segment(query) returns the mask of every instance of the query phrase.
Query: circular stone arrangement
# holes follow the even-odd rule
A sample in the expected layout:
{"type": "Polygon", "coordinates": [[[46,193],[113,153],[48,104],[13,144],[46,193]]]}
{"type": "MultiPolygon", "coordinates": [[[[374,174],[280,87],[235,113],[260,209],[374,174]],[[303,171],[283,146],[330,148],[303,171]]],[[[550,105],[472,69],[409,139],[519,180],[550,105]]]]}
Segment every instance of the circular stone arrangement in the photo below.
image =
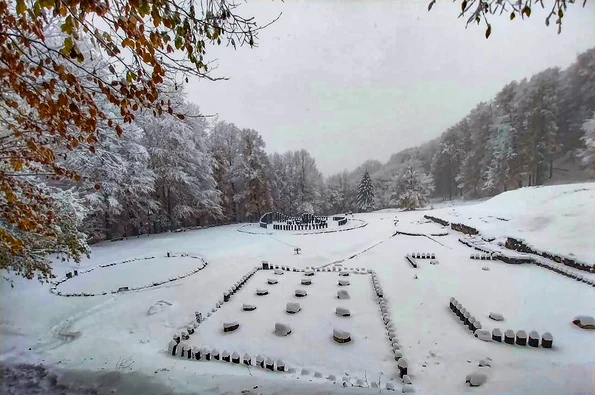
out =
{"type": "MultiPolygon", "coordinates": [[[[163,284],[176,281],[190,276],[206,268],[208,262],[201,257],[185,253],[179,253],[177,254],[168,252],[165,256],[159,257],[153,256],[147,257],[135,258],[123,261],[97,265],[97,266],[88,269],[78,270],[71,272],[67,272],[65,277],[53,283],[49,291],[55,295],[67,297],[88,297],[97,296],[142,290],[159,286],[163,284]],[[82,277],[86,274],[100,270],[140,261],[148,261],[156,259],[174,259],[176,258],[185,258],[200,261],[201,265],[189,272],[163,280],[152,281],[152,283],[139,286],[129,286],[122,285],[112,290],[89,292],[63,292],[58,290],[58,286],[68,281],[82,277]]],[[[140,270],[147,269],[140,266],[140,270]]]]}

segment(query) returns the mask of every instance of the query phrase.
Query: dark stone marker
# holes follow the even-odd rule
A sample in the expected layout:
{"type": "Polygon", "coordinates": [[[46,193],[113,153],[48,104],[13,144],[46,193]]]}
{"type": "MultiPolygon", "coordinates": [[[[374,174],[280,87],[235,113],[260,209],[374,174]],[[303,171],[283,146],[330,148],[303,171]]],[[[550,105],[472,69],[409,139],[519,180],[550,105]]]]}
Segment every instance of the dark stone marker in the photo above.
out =
{"type": "Polygon", "coordinates": [[[267,361],[266,365],[265,363],[265,368],[271,371],[274,371],[275,370],[274,363],[273,361],[267,361]]]}
{"type": "Polygon", "coordinates": [[[516,344],[522,346],[526,346],[527,344],[527,335],[525,331],[521,330],[518,330],[516,334],[516,344]]]}
{"type": "Polygon", "coordinates": [[[541,346],[544,348],[552,348],[553,344],[553,339],[552,335],[548,332],[547,332],[542,335],[541,344],[541,346]]]}
{"type": "Polygon", "coordinates": [[[492,331],[492,340],[498,342],[502,342],[502,333],[500,329],[496,328],[492,331]]]}
{"type": "Polygon", "coordinates": [[[402,378],[403,378],[403,376],[408,374],[408,365],[407,361],[403,358],[400,358],[398,362],[399,373],[399,377],[402,378]]]}
{"type": "Polygon", "coordinates": [[[504,340],[506,344],[509,344],[514,345],[515,341],[515,336],[513,331],[511,330],[507,330],[504,335],[504,340]]]}

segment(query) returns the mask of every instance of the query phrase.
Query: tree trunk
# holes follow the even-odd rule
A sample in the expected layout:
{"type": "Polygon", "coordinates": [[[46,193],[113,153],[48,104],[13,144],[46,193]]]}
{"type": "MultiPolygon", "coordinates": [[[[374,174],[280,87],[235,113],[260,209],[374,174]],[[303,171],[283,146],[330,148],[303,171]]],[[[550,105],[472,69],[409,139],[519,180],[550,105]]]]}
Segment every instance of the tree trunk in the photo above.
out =
{"type": "Polygon", "coordinates": [[[550,159],[549,168],[549,178],[550,180],[553,176],[553,158],[550,159]]]}

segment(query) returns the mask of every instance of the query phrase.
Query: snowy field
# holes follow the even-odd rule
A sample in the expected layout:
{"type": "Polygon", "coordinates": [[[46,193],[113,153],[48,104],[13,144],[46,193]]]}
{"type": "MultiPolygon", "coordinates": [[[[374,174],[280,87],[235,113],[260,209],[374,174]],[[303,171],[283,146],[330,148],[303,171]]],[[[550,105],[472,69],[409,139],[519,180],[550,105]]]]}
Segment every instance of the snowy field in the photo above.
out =
{"type": "Polygon", "coordinates": [[[115,265],[103,267],[99,266],[88,272],[83,272],[59,285],[56,290],[63,293],[99,293],[108,292],[124,287],[135,288],[160,282],[186,275],[204,265],[201,260],[185,256],[178,256],[172,257],[158,256],[121,263],[117,261],[115,265]]]}
{"type": "MultiPolygon", "coordinates": [[[[475,226],[488,236],[520,236],[538,248],[567,255],[572,253],[591,263],[595,260],[595,183],[520,189],[476,204],[412,212],[387,211],[353,216],[368,226],[341,232],[303,235],[287,232],[245,233],[243,225],[232,225],[174,234],[164,234],[93,246],[92,258],[81,263],[80,269],[129,259],[183,251],[203,257],[210,265],[191,276],[142,291],[83,298],[52,295],[48,285],[16,279],[14,289],[4,284],[0,292],[0,357],[4,363],[42,363],[55,372],[67,387],[74,377],[88,377],[93,390],[103,394],[133,381],[155,383],[153,393],[239,394],[244,390],[267,394],[380,393],[371,383],[380,381],[383,394],[389,380],[398,392],[402,391],[396,363],[392,357],[369,275],[350,275],[349,301],[336,300],[338,274],[316,272],[311,286],[297,285],[304,273],[287,273],[279,277],[279,285],[264,285],[273,272],[258,271],[244,287],[200,326],[189,341],[197,345],[280,358],[298,370],[292,373],[273,372],[217,361],[190,361],[168,355],[167,347],[173,335],[193,320],[195,310],[207,314],[235,282],[263,261],[302,269],[340,263],[345,266],[375,270],[384,290],[404,358],[409,362],[409,373],[416,393],[538,394],[590,394],[595,392],[595,332],[574,327],[571,320],[577,315],[595,315],[595,288],[535,265],[509,265],[499,261],[481,261],[469,259],[475,251],[457,241],[462,235],[422,219],[427,214],[475,226]],[[553,334],[553,349],[525,347],[478,340],[449,309],[449,297],[455,297],[487,328],[553,334]],[[330,329],[339,325],[353,334],[354,343],[341,345],[333,342],[330,329]],[[437,266],[419,258],[416,270],[403,257],[412,252],[435,253],[437,266]],[[466,375],[479,370],[487,375],[485,385],[472,389],[465,382],[466,375]],[[274,337],[273,326],[286,320],[294,331],[286,338],[274,337]],[[349,373],[353,383],[365,373],[365,388],[341,387],[341,378],[349,373]],[[242,324],[237,333],[221,334],[221,323],[233,319],[242,324]],[[334,308],[345,303],[354,312],[350,318],[335,317],[334,308]],[[285,314],[285,304],[297,300],[303,310],[292,316],[285,314]],[[298,299],[292,296],[296,287],[308,290],[308,297],[298,299]],[[256,298],[253,291],[264,286],[272,293],[256,298]],[[242,302],[258,305],[254,312],[241,311],[242,302]],[[487,318],[492,311],[504,315],[500,323],[487,318]],[[323,377],[300,374],[302,368],[323,373],[323,377]],[[396,231],[429,235],[421,236],[394,235],[396,231]],[[478,367],[480,360],[487,360],[492,367],[478,367]],[[110,381],[96,377],[111,372],[110,381]],[[302,249],[300,256],[294,253],[295,246],[302,249]]],[[[170,260],[132,262],[83,274],[58,286],[84,291],[110,289],[125,284],[145,284],[194,270],[193,262],[170,260]]],[[[59,279],[76,266],[57,262],[55,271],[59,279]]]]}
{"type": "Polygon", "coordinates": [[[223,351],[236,352],[242,355],[248,353],[255,358],[258,354],[274,360],[282,359],[286,364],[300,372],[302,368],[320,372],[326,377],[333,374],[340,379],[346,372],[353,378],[375,377],[394,368],[393,354],[389,351],[384,328],[369,274],[352,274],[348,277],[339,277],[338,272],[315,272],[315,276],[307,277],[301,272],[286,272],[282,275],[276,275],[270,271],[258,271],[236,295],[201,326],[190,340],[190,345],[223,351]],[[338,345],[332,338],[333,328],[350,332],[352,342],[338,345]],[[274,335],[275,323],[288,324],[292,332],[286,337],[274,335]],[[238,331],[223,333],[223,322],[237,321],[240,325],[238,331]],[[286,303],[299,303],[301,310],[293,315],[286,312],[286,303]],[[351,317],[340,317],[335,314],[336,307],[349,308],[351,317]],[[337,300],[337,290],[346,290],[351,299],[337,300]],[[251,304],[257,307],[255,311],[242,311],[242,304],[251,304]],[[294,292],[297,288],[308,292],[306,297],[296,297],[294,292]],[[256,289],[266,289],[270,294],[262,296],[256,295],[256,289]],[[348,280],[349,286],[338,286],[338,279],[348,280]],[[301,279],[312,279],[312,285],[301,285],[301,279]],[[271,285],[267,283],[268,279],[278,280],[277,284],[271,285]]]}

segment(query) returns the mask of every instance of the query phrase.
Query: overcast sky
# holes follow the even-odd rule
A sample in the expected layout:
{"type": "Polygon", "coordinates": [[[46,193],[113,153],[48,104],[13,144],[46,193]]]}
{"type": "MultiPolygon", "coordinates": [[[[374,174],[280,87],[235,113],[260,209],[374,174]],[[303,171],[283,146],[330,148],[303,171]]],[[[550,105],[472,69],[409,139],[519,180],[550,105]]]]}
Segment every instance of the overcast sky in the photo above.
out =
{"type": "Polygon", "coordinates": [[[215,75],[230,77],[228,81],[211,82],[192,80],[188,88],[189,99],[199,105],[204,113],[213,114],[240,127],[258,129],[266,143],[268,152],[306,149],[314,156],[321,171],[327,175],[346,169],[352,170],[367,159],[387,160],[391,154],[434,138],[460,119],[478,102],[492,98],[503,85],[515,79],[522,79],[551,66],[567,67],[579,53],[595,45],[595,4],[571,5],[565,16],[562,34],[558,35],[554,26],[544,27],[545,10],[535,8],[530,19],[509,21],[507,17],[492,17],[493,32],[488,41],[484,37],[485,25],[464,27],[464,20],[457,19],[458,6],[448,1],[438,1],[431,12],[427,12],[428,0],[390,1],[291,1],[250,0],[237,9],[243,16],[254,16],[263,24],[282,12],[280,20],[260,33],[257,49],[214,48],[208,55],[219,59],[215,75]]]}

